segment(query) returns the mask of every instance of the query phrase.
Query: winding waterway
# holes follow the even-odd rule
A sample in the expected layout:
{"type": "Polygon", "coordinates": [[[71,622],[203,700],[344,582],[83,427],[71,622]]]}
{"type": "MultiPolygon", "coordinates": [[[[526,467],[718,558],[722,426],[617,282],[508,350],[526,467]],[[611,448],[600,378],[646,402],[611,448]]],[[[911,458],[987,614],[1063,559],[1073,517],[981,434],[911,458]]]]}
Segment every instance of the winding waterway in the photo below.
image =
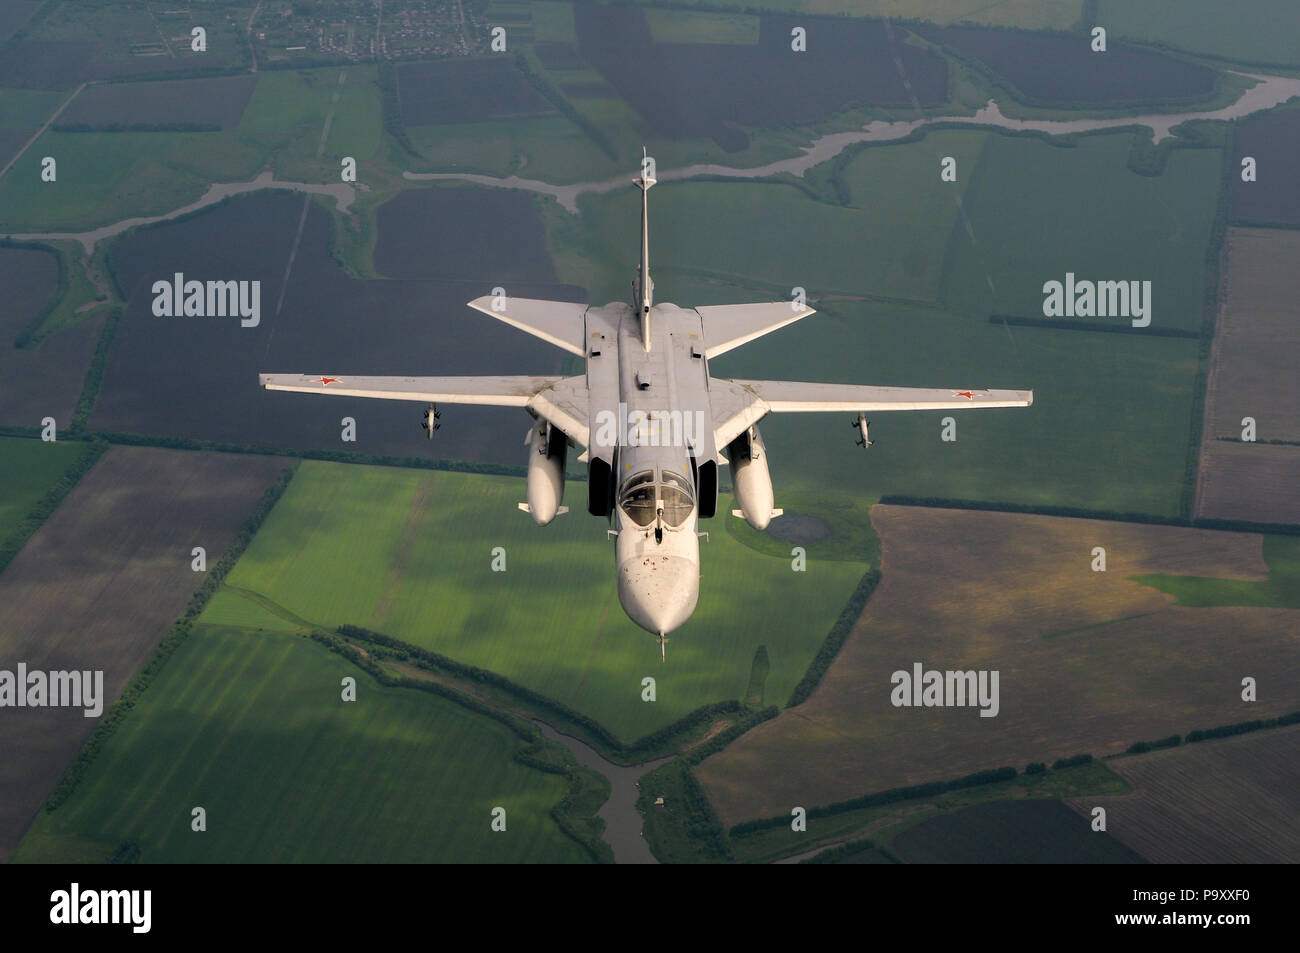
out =
{"type": "MultiPolygon", "coordinates": [[[[835,157],[856,143],[893,141],[904,138],[922,126],[938,124],[964,124],[995,127],[1015,131],[1034,131],[1052,135],[1063,135],[1139,125],[1150,127],[1156,144],[1171,135],[1173,127],[1192,120],[1233,120],[1275,107],[1300,94],[1300,79],[1241,73],[1258,82],[1228,106],[1210,111],[1060,120],[1021,120],[1003,115],[994,99],[972,116],[927,117],[909,121],[873,121],[860,129],[824,135],[804,147],[801,155],[754,167],[738,168],[717,164],[699,164],[658,172],[658,181],[684,180],[706,175],[742,179],[759,179],[785,172],[802,177],[808,170],[835,157]]],[[[403,178],[412,181],[461,180],[482,185],[525,190],[552,196],[569,212],[578,213],[578,196],[587,193],[602,193],[627,186],[627,176],[562,185],[517,176],[499,177],[468,173],[405,173],[403,178]]]]}
{"type": "Polygon", "coordinates": [[[79,232],[39,232],[6,234],[7,238],[18,240],[68,240],[81,242],[88,257],[99,242],[135,227],[173,219],[219,202],[234,195],[269,189],[278,189],[326,195],[334,198],[338,211],[347,212],[355,199],[356,192],[353,186],[342,182],[329,185],[276,180],[272,171],[265,171],[247,182],[213,184],[201,198],[194,202],[160,215],[128,218],[96,229],[79,232]]]}
{"type": "Polygon", "coordinates": [[[611,796],[597,813],[606,823],[604,839],[612,847],[617,864],[654,864],[658,863],[643,836],[643,819],[636,806],[639,795],[638,782],[643,776],[672,758],[665,758],[633,766],[622,766],[609,761],[588,745],[571,737],[561,734],[542,722],[534,721],[544,736],[564,746],[581,765],[596,771],[609,779],[612,787],[611,796]]]}

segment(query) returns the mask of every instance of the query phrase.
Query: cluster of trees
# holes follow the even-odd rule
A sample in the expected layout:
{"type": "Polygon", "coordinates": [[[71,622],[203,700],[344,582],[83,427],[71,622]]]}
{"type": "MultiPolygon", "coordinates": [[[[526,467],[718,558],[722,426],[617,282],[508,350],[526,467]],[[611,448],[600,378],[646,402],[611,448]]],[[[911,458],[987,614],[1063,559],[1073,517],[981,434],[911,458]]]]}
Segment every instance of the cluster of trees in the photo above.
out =
{"type": "MultiPolygon", "coordinates": [[[[823,806],[808,809],[807,814],[808,819],[827,817],[871,807],[875,807],[916,798],[930,797],[956,790],[1013,780],[1017,777],[1017,770],[1010,766],[978,772],[955,780],[931,782],[887,790],[823,806]]],[[[791,820],[790,814],[743,822],[732,827],[730,833],[734,837],[787,826],[791,820]]]]}
{"type": "Polygon", "coordinates": [[[1082,754],[1075,756],[1059,759],[1053,763],[1052,769],[1057,770],[1090,764],[1093,760],[1092,754],[1082,754]]]}
{"type": "Polygon", "coordinates": [[[83,387],[72,418],[70,430],[74,434],[81,433],[85,428],[98,396],[109,352],[122,312],[121,308],[116,307],[109,310],[93,356],[83,382],[83,387]]]}
{"type": "Polygon", "coordinates": [[[636,763],[656,754],[670,749],[685,736],[721,716],[747,710],[739,700],[722,701],[699,707],[682,718],[631,743],[624,743],[596,720],[562,703],[495,672],[461,662],[446,656],[358,626],[345,624],[334,630],[346,640],[364,642],[373,648],[372,655],[407,661],[424,670],[449,674],[497,689],[597,748],[609,759],[622,763],[636,763]]]}
{"type": "Polygon", "coordinates": [[[872,569],[865,573],[800,682],[796,685],[786,707],[796,707],[809,697],[839,652],[881,578],[880,570],[872,569]]]}
{"type": "Polygon", "coordinates": [[[1136,754],[1167,747],[1175,747],[1181,744],[1182,740],[1180,735],[1175,734],[1155,741],[1140,741],[1133,744],[1127,749],[1127,753],[1132,754],[1136,754]]]}
{"type": "Polygon", "coordinates": [[[1089,509],[1064,506],[946,499],[937,497],[891,494],[882,496],[879,502],[883,504],[1033,514],[1160,525],[1181,526],[1282,535],[1300,535],[1300,525],[1261,523],[1239,520],[1159,516],[1151,514],[1089,509]]]}
{"type": "MultiPolygon", "coordinates": [[[[563,776],[570,782],[565,795],[549,812],[559,828],[582,846],[597,863],[614,863],[613,851],[602,838],[603,823],[594,816],[609,794],[609,784],[603,777],[582,767],[561,747],[548,741],[535,726],[520,718],[439,682],[393,675],[376,662],[377,653],[364,654],[354,645],[337,635],[315,629],[310,637],[365,671],[383,686],[410,688],[436,695],[502,724],[511,730],[525,744],[514,753],[515,761],[534,769],[563,776]]],[[[341,626],[338,631],[342,635],[361,638],[354,633],[368,631],[350,626],[341,626]]],[[[367,633],[380,639],[372,644],[383,647],[385,642],[404,645],[377,633],[367,633]]],[[[396,651],[382,653],[392,657],[406,657],[396,651]]],[[[413,660],[418,666],[421,660],[413,656],[413,660]]]]}
{"type": "Polygon", "coordinates": [[[521,52],[516,54],[515,61],[520,72],[534,88],[562,114],[571,121],[611,159],[617,159],[618,154],[603,131],[576,108],[541,75],[533,70],[525,54],[521,52]]]}
{"type": "Polygon", "coordinates": [[[812,857],[800,861],[801,864],[836,864],[847,858],[876,848],[876,844],[871,839],[859,839],[846,842],[818,853],[812,857]]]}
{"type": "Polygon", "coordinates": [[[43,243],[19,241],[5,238],[0,240],[0,248],[6,248],[41,251],[53,255],[57,264],[56,289],[48,301],[21,330],[14,340],[14,348],[29,348],[39,342],[38,332],[45,320],[63,298],[68,289],[69,281],[68,270],[62,254],[52,246],[43,243]]]}
{"type": "Polygon", "coordinates": [[[381,59],[378,64],[377,81],[381,93],[382,127],[407,154],[419,158],[423,158],[409,138],[401,112],[397,67],[391,60],[381,59]]]}
{"type": "Polygon", "coordinates": [[[1068,319],[1055,319],[1039,317],[1024,317],[1012,315],[992,314],[987,320],[992,324],[1003,324],[1036,328],[1048,328],[1092,332],[1138,334],[1148,336],[1198,339],[1201,332],[1183,329],[1162,327],[1134,328],[1130,323],[1102,323],[1098,321],[1091,321],[1068,319]]]}
{"type": "Polygon", "coordinates": [[[76,485],[82,477],[108,448],[108,444],[99,440],[90,442],[73,463],[59,478],[41,499],[37,501],[10,535],[0,543],[0,571],[2,571],[57,508],[63,499],[76,485]]]}
{"type": "Polygon", "coordinates": [[[54,132],[91,133],[136,132],[220,132],[222,128],[221,124],[190,122],[116,122],[108,123],[64,122],[55,124],[52,128],[54,132]]]}
{"type": "Polygon", "coordinates": [[[130,712],[179,645],[190,635],[195,620],[247,546],[292,479],[294,468],[285,468],[256,505],[240,531],[207,574],[202,585],[192,596],[183,615],[173,625],[142,669],[129,683],[121,696],[102,718],[72,764],[67,768],[45,806],[46,812],[53,812],[71,796],[103,746],[130,712]]]}

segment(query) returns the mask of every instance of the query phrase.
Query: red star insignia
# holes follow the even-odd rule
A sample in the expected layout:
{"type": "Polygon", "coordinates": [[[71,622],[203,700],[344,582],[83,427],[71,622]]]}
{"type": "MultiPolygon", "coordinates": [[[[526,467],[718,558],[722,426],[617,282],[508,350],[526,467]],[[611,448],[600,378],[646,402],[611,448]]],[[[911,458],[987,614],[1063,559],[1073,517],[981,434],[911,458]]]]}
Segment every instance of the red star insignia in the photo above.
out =
{"type": "Polygon", "coordinates": [[[318,379],[319,383],[325,386],[331,383],[341,382],[340,379],[332,377],[325,377],[323,376],[318,379]]]}
{"type": "Polygon", "coordinates": [[[969,391],[962,391],[958,392],[954,392],[953,397],[963,397],[969,400],[972,400],[981,395],[977,395],[976,393],[969,391]]]}

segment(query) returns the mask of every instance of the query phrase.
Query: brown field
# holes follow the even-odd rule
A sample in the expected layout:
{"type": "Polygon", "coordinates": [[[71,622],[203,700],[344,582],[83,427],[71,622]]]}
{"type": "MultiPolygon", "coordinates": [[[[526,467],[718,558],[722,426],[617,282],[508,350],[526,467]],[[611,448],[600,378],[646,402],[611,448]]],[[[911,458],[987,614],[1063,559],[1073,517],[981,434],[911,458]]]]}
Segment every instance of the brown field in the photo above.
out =
{"type": "Polygon", "coordinates": [[[1071,799],[1066,803],[1087,817],[1095,805],[1106,808],[1108,831],[1154,863],[1300,863],[1300,753],[1300,726],[1289,727],[1168,749],[1109,762],[1109,766],[1133,785],[1135,791],[1123,796],[1071,799]]]}
{"type": "MultiPolygon", "coordinates": [[[[21,661],[31,670],[104,670],[105,710],[148,657],[172,621],[178,617],[201,580],[190,568],[192,546],[205,546],[210,569],[234,536],[252,508],[286,462],[283,458],[212,454],[144,448],[113,447],[104,455],[0,576],[0,668],[13,671],[21,661]]],[[[0,861],[6,859],[98,721],[78,709],[0,708],[0,861]]]]}
{"type": "Polygon", "coordinates": [[[1294,273],[1300,262],[1300,230],[1233,228],[1228,233],[1225,268],[1208,382],[1195,512],[1198,517],[1300,523],[1300,499],[1294,490],[1300,483],[1300,446],[1232,443],[1217,438],[1241,439],[1243,417],[1255,418],[1258,441],[1300,441],[1300,394],[1295,367],[1300,366],[1300,325],[1294,314],[1294,273]]]}
{"type": "Polygon", "coordinates": [[[1196,516],[1200,517],[1300,524],[1300,446],[1233,443],[1222,441],[1206,441],[1202,449],[1198,481],[1196,516]]]}
{"type": "Polygon", "coordinates": [[[1300,708],[1300,654],[1294,650],[1300,611],[1253,608],[1189,608],[1173,606],[1173,598],[1127,578],[1141,572],[1261,579],[1266,572],[1260,535],[1051,517],[876,505],[871,518],[882,539],[882,581],[840,654],[809,701],[758,727],[700,766],[699,776],[728,824],[929,780],[956,778],[981,769],[1046,761],[1086,752],[1099,756],[1124,751],[1131,743],[1252,718],[1275,716],[1300,708]],[[918,662],[935,669],[987,669],[1000,671],[1000,713],[982,719],[972,708],[895,708],[890,704],[891,674],[918,662]],[[1266,672],[1272,690],[1248,710],[1238,697],[1241,676],[1266,672]],[[1107,548],[1108,572],[1090,571],[1093,546],[1107,548]]]}

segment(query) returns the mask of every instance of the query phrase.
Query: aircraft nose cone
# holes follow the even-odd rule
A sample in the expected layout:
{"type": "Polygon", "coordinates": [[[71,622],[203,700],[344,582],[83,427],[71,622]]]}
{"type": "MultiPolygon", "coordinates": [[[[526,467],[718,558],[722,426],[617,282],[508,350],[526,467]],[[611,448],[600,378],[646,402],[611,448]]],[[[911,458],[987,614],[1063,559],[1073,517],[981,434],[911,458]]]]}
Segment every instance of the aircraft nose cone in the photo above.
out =
{"type": "Polygon", "coordinates": [[[697,604],[699,592],[699,568],[697,563],[680,556],[656,554],[647,554],[625,560],[619,567],[619,597],[625,612],[640,626],[655,634],[670,632],[679,627],[691,616],[697,604]]]}

